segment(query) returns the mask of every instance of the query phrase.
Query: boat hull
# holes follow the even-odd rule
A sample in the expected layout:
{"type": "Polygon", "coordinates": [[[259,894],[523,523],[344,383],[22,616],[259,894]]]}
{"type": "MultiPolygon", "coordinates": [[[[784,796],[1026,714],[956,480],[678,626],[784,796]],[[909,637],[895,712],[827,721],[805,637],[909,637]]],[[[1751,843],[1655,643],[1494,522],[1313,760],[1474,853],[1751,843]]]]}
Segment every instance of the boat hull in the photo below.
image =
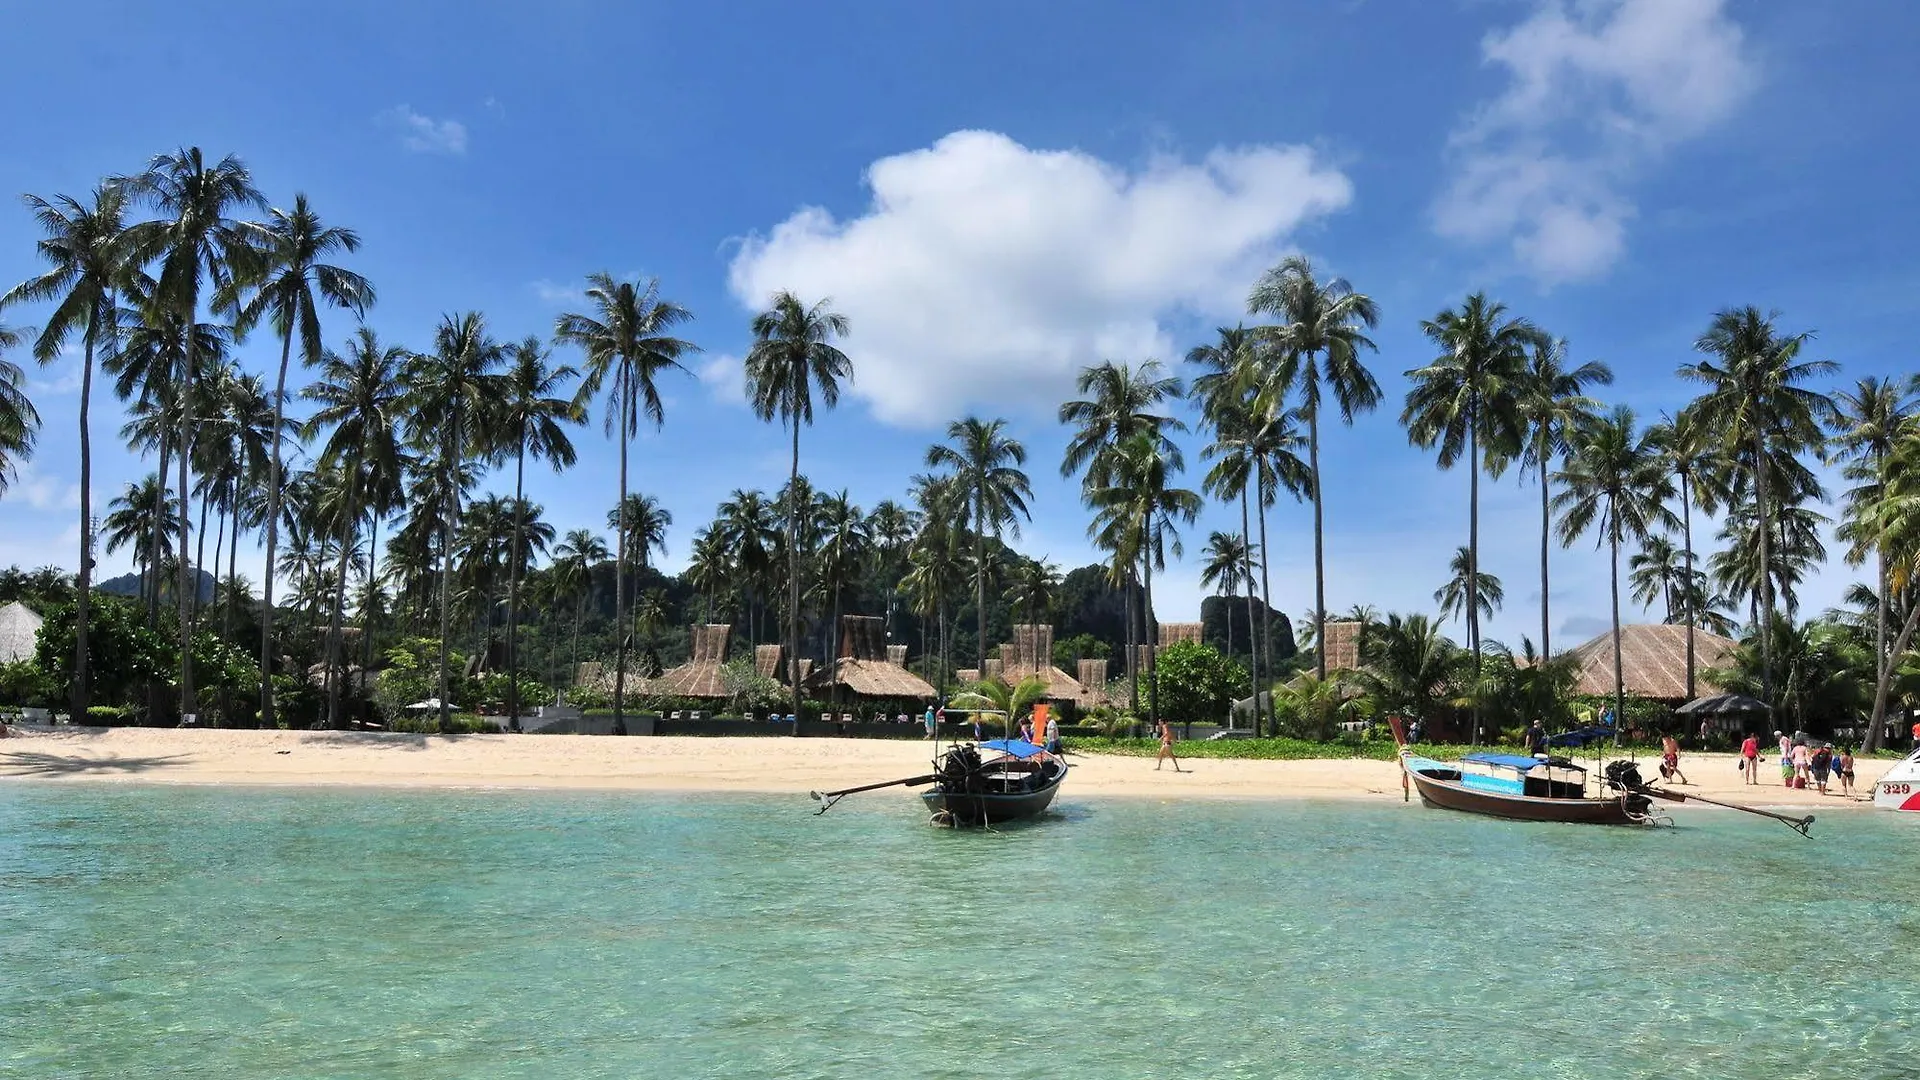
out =
{"type": "Polygon", "coordinates": [[[1645,825],[1647,800],[1642,796],[1604,798],[1547,798],[1474,790],[1459,783],[1433,777],[1409,768],[1408,773],[1424,802],[1429,806],[1514,820],[1609,825],[1645,825]]]}
{"type": "Polygon", "coordinates": [[[1905,812],[1920,813],[1920,750],[1915,750],[1906,758],[1889,769],[1874,786],[1872,803],[1877,808],[1905,812]]]}
{"type": "Polygon", "coordinates": [[[956,791],[937,788],[920,794],[931,815],[945,815],[956,825],[981,825],[994,824],[1036,816],[1048,809],[1059,791],[1067,771],[1063,765],[1050,778],[1028,790],[1016,792],[956,791]]]}

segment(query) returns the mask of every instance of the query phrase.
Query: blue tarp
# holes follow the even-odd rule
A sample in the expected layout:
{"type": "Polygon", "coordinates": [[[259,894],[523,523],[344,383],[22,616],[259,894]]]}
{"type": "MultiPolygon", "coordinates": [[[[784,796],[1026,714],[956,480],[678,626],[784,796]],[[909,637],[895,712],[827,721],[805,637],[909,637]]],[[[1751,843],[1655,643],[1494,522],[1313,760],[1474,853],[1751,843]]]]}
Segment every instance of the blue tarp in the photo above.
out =
{"type": "Polygon", "coordinates": [[[1045,752],[1043,748],[1021,739],[1003,739],[988,740],[980,744],[980,749],[1000,751],[1019,759],[1026,759],[1045,752]]]}
{"type": "Polygon", "coordinates": [[[1540,760],[1527,756],[1488,753],[1473,753],[1465,756],[1464,760],[1498,767],[1509,768],[1526,771],[1546,763],[1540,760]]]}

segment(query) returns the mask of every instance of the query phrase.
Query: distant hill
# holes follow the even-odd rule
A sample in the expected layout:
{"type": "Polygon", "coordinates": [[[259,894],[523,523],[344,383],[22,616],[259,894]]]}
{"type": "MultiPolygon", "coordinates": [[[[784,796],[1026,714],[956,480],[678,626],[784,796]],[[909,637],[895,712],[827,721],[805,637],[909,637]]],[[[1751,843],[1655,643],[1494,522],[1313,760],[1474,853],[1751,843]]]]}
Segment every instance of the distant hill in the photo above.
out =
{"type": "MultiPolygon", "coordinates": [[[[140,593],[140,578],[138,574],[128,573],[99,583],[95,586],[100,592],[129,597],[138,597],[140,593]]],[[[198,599],[202,603],[210,602],[213,598],[216,579],[209,573],[203,570],[196,570],[198,599]]]]}

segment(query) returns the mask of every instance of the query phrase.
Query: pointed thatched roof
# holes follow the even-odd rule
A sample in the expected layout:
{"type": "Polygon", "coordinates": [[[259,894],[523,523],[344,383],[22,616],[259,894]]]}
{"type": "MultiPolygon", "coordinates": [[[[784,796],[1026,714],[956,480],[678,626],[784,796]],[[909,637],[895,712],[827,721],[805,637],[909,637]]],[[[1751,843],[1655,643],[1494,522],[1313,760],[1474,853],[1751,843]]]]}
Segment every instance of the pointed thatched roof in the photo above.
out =
{"type": "Polygon", "coordinates": [[[15,602],[0,606],[0,662],[10,662],[33,657],[37,647],[37,637],[44,621],[39,615],[22,603],[15,602]]]}
{"type": "Polygon", "coordinates": [[[1159,636],[1158,648],[1162,650],[1171,645],[1184,642],[1199,642],[1203,640],[1203,623],[1198,622],[1180,623],[1163,622],[1158,624],[1159,636]]]}
{"type": "Polygon", "coordinates": [[[807,684],[815,690],[838,686],[857,696],[873,698],[905,698],[928,699],[938,696],[934,686],[904,668],[905,646],[887,646],[884,618],[848,615],[842,619],[838,660],[813,674],[807,684]]]}
{"type": "Polygon", "coordinates": [[[1036,674],[1047,683],[1046,699],[1053,702],[1072,703],[1082,707],[1090,707],[1103,701],[1103,687],[1088,687],[1052,663],[1054,629],[1048,625],[1019,624],[1014,626],[1014,642],[1001,645],[1000,677],[1013,686],[1036,674]]]}
{"type": "Polygon", "coordinates": [[[709,624],[692,628],[692,655],[688,662],[643,683],[639,692],[670,697],[703,698],[725,698],[729,696],[722,679],[722,666],[726,657],[730,624],[709,624]]]}
{"type": "MultiPolygon", "coordinates": [[[[1636,624],[1621,626],[1622,673],[1626,694],[1652,699],[1679,702],[1687,700],[1686,677],[1686,626],[1663,624],[1636,624]]],[[[1614,689],[1612,633],[1608,630],[1572,650],[1580,665],[1574,693],[1610,696],[1614,689]]],[[[1724,690],[1703,676],[1707,669],[1725,665],[1737,644],[1728,638],[1695,629],[1696,695],[1710,695],[1724,690]]]]}
{"type": "Polygon", "coordinates": [[[1322,648],[1328,672],[1358,670],[1360,666],[1359,644],[1363,624],[1356,620],[1326,621],[1323,628],[1324,638],[1322,648]]]}

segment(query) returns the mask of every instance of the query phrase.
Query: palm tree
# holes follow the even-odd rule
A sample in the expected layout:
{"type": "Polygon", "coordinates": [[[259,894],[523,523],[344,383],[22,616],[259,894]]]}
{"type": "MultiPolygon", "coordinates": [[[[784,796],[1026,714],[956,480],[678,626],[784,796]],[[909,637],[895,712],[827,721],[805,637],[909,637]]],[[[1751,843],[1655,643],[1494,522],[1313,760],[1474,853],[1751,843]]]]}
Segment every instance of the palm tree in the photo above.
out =
{"type": "Polygon", "coordinates": [[[757,614],[767,598],[763,590],[771,577],[775,554],[779,541],[778,515],[762,493],[737,489],[718,507],[719,529],[732,556],[731,562],[738,584],[746,598],[749,644],[759,645],[757,614]]]}
{"type": "MultiPolygon", "coordinates": [[[[1496,478],[1520,449],[1521,425],[1518,400],[1526,381],[1526,352],[1539,333],[1523,319],[1507,317],[1505,306],[1474,292],[1456,309],[1447,309],[1421,324],[1424,335],[1444,352],[1427,366],[1407,372],[1411,384],[1401,419],[1413,444],[1423,449],[1438,448],[1438,465],[1445,470],[1464,460],[1469,465],[1469,567],[1466,612],[1470,648],[1477,683],[1481,652],[1477,589],[1478,561],[1478,495],[1481,470],[1496,478]]],[[[1473,727],[1476,744],[1479,729],[1477,705],[1473,727]]]]}
{"type": "MultiPolygon", "coordinates": [[[[583,405],[608,385],[610,402],[606,412],[606,431],[617,438],[620,448],[619,491],[622,507],[628,492],[628,449],[643,414],[658,427],[664,424],[664,409],[655,380],[668,369],[684,371],[679,359],[698,351],[692,343],[671,336],[670,330],[691,319],[690,311],[660,296],[657,279],[642,286],[614,280],[608,273],[591,274],[586,295],[595,308],[592,316],[568,312],[558,317],[554,334],[556,341],[580,347],[587,363],[576,400],[583,405]]],[[[624,682],[627,648],[625,526],[616,525],[615,593],[617,633],[613,733],[624,735],[624,682]]]]}
{"type": "Polygon", "coordinates": [[[1450,576],[1446,584],[1432,594],[1443,617],[1458,617],[1463,615],[1470,595],[1474,597],[1481,617],[1490,618],[1504,602],[1504,589],[1499,577],[1483,571],[1473,574],[1470,582],[1471,553],[1463,546],[1458,548],[1449,563],[1450,576]]]}
{"type": "Polygon", "coordinates": [[[1018,732],[1020,723],[1029,716],[1035,704],[1046,699],[1049,687],[1047,680],[1038,673],[1027,675],[1018,685],[1010,685],[1002,678],[982,679],[952,699],[957,707],[1002,713],[1004,717],[1004,734],[1011,736],[1018,732]]]}
{"type": "Polygon", "coordinates": [[[1111,485],[1111,455],[1122,442],[1137,434],[1148,434],[1175,470],[1185,467],[1179,448],[1169,433],[1186,431],[1185,423],[1155,410],[1183,395],[1182,382],[1169,374],[1157,360],[1147,360],[1136,368],[1108,361],[1081,370],[1075,386],[1085,398],[1064,403],[1058,408],[1058,421],[1074,428],[1062,460],[1061,475],[1066,478],[1084,470],[1083,492],[1111,485]]]}
{"type": "Polygon", "coordinates": [[[1111,483],[1087,495],[1087,503],[1097,512],[1088,532],[1104,550],[1137,555],[1142,571],[1144,622],[1148,632],[1149,722],[1157,722],[1157,667],[1153,662],[1153,617],[1151,583],[1154,569],[1164,569],[1166,551],[1170,548],[1176,557],[1183,553],[1176,526],[1193,521],[1203,504],[1199,494],[1170,484],[1176,469],[1151,434],[1141,433],[1126,439],[1112,456],[1108,473],[1111,483]]]}
{"type": "Polygon", "coordinates": [[[1007,422],[1003,419],[988,421],[972,417],[952,422],[947,429],[949,443],[930,446],[924,459],[929,467],[950,469],[954,485],[952,492],[970,511],[973,522],[975,577],[980,667],[984,672],[987,649],[985,575],[987,561],[985,543],[990,533],[997,542],[1004,529],[1019,537],[1018,517],[1032,518],[1026,502],[1034,496],[1028,478],[1021,468],[1027,456],[1023,445],[1005,433],[1007,422]]]}
{"type": "MultiPolygon", "coordinates": [[[[1325,609],[1323,531],[1318,417],[1324,380],[1338,404],[1342,421],[1350,426],[1356,415],[1376,409],[1382,395],[1376,380],[1359,361],[1360,352],[1377,348],[1363,332],[1378,323],[1378,309],[1372,298],[1354,291],[1345,279],[1336,277],[1322,284],[1307,257],[1295,255],[1268,271],[1253,288],[1247,301],[1250,314],[1272,316],[1277,324],[1261,328],[1277,347],[1279,361],[1262,391],[1280,403],[1296,389],[1300,393],[1299,415],[1307,421],[1310,483],[1314,518],[1315,583],[1315,640],[1322,637],[1325,609]]],[[[1327,680],[1324,649],[1316,648],[1317,679],[1327,680]]]]}
{"type": "Polygon", "coordinates": [[[1601,361],[1590,361],[1568,370],[1567,342],[1542,333],[1529,346],[1530,361],[1519,382],[1518,406],[1524,441],[1521,462],[1523,472],[1530,469],[1539,477],[1541,520],[1540,557],[1541,592],[1540,655],[1551,656],[1549,555],[1551,530],[1550,477],[1555,462],[1565,455],[1574,431],[1592,419],[1601,406],[1584,392],[1589,385],[1610,385],[1613,378],[1610,368],[1601,361]]]}
{"type": "MultiPolygon", "coordinates": [[[[125,232],[133,264],[159,263],[150,304],[190,327],[199,312],[203,279],[214,288],[215,308],[230,306],[234,285],[253,273],[255,260],[243,226],[231,216],[235,211],[265,205],[245,166],[231,155],[209,166],[197,146],[152,158],[145,172],[123,181],[130,194],[152,203],[163,218],[134,225],[125,232]]],[[[182,716],[194,712],[191,635],[191,591],[188,586],[188,466],[200,419],[182,410],[182,444],[178,452],[179,536],[178,596],[181,679],[179,705],[182,716]]],[[[195,335],[188,332],[178,380],[180,401],[194,402],[198,362],[195,335]]],[[[271,727],[269,681],[263,673],[263,720],[271,727]]],[[[269,656],[263,642],[263,668],[269,656]]]]}
{"type": "MultiPolygon", "coordinates": [[[[1215,588],[1216,594],[1232,598],[1240,595],[1239,590],[1244,587],[1250,590],[1251,582],[1247,545],[1245,537],[1215,530],[1211,533],[1202,553],[1205,558],[1201,570],[1201,585],[1215,588]]],[[[1230,657],[1233,652],[1232,604],[1227,605],[1227,652],[1230,657]]]]}
{"type": "MultiPolygon", "coordinates": [[[[24,375],[19,366],[0,358],[0,493],[4,493],[13,474],[16,463],[30,458],[40,422],[37,412],[21,387],[24,375]]],[[[23,344],[29,334],[0,325],[0,354],[23,344]]]]}
{"type": "Polygon", "coordinates": [[[900,594],[900,582],[905,572],[905,561],[908,548],[918,527],[915,514],[891,499],[883,499],[875,507],[868,520],[868,529],[881,578],[887,586],[887,629],[890,635],[894,625],[894,614],[900,594]]]}
{"type": "Polygon", "coordinates": [[[1723,490],[1724,461],[1699,415],[1683,411],[1674,416],[1663,415],[1651,432],[1665,459],[1669,471],[1678,482],[1686,587],[1682,594],[1687,632],[1687,695],[1690,701],[1696,696],[1697,669],[1695,635],[1707,612],[1698,602],[1708,597],[1695,566],[1696,554],[1692,540],[1691,511],[1696,505],[1709,514],[1717,512],[1727,493],[1723,490]]]}
{"type": "Polygon", "coordinates": [[[1666,623],[1682,621],[1688,613],[1686,592],[1688,588],[1682,554],[1665,534],[1652,534],[1641,539],[1640,552],[1629,559],[1631,598],[1645,608],[1651,607],[1657,600],[1664,602],[1666,623]]]}
{"type": "MultiPolygon", "coordinates": [[[[1615,718],[1625,718],[1624,685],[1620,630],[1619,551],[1624,541],[1644,539],[1656,531],[1677,528],[1680,522],[1665,504],[1672,493],[1672,483],[1658,445],[1647,432],[1637,432],[1633,410],[1619,405],[1607,417],[1585,426],[1576,436],[1564,468],[1553,477],[1563,488],[1553,503],[1560,514],[1559,536],[1567,546],[1591,528],[1597,528],[1610,553],[1615,718]]],[[[1618,745],[1620,724],[1616,723],[1615,740],[1618,745]]]]}
{"type": "MultiPolygon", "coordinates": [[[[404,455],[399,436],[405,392],[402,379],[409,357],[405,348],[381,345],[373,330],[363,326],[351,338],[344,353],[326,352],[321,361],[320,379],[304,389],[301,395],[319,407],[305,424],[304,437],[312,439],[322,430],[331,429],[318,458],[323,466],[344,472],[346,502],[339,521],[339,559],[326,644],[326,674],[329,725],[337,729],[346,727],[340,705],[341,635],[349,561],[353,557],[359,516],[370,507],[377,509],[369,516],[377,526],[378,508],[391,505],[398,497],[404,455]]],[[[278,508],[270,499],[269,514],[278,508]]],[[[374,555],[369,541],[369,566],[374,555]]]]}
{"type": "Polygon", "coordinates": [[[827,663],[832,664],[840,656],[840,616],[843,597],[859,572],[869,561],[872,540],[867,517],[844,490],[822,500],[818,508],[817,528],[820,534],[819,563],[818,567],[821,589],[828,599],[832,612],[829,633],[827,663]]]}
{"type": "MultiPolygon", "coordinates": [[[[1874,637],[1877,675],[1883,677],[1892,660],[1887,651],[1889,626],[1889,555],[1871,523],[1873,508],[1884,498],[1888,468],[1904,430],[1914,423],[1916,390],[1920,390],[1920,381],[1911,376],[1896,380],[1868,376],[1857,381],[1854,391],[1837,394],[1838,414],[1830,447],[1832,459],[1846,464],[1842,475],[1857,484],[1845,494],[1845,519],[1838,536],[1851,544],[1847,557],[1850,564],[1859,565],[1871,550],[1876,566],[1874,637]]],[[[1877,750],[1886,717],[1875,713],[1864,748],[1877,750]]]]}
{"type": "Polygon", "coordinates": [[[1058,567],[1044,559],[1021,559],[1013,571],[1011,582],[1004,595],[1004,600],[1010,607],[1023,610],[1027,624],[1038,625],[1043,614],[1050,621],[1061,579],[1058,567]]]}
{"type": "MultiPolygon", "coordinates": [[[[584,423],[584,413],[576,400],[556,396],[579,373],[569,365],[550,366],[548,354],[537,337],[528,337],[513,349],[503,381],[504,398],[499,419],[502,429],[512,434],[512,440],[501,448],[512,453],[516,469],[514,503],[524,507],[524,468],[527,457],[547,461],[556,472],[572,467],[577,455],[563,425],[584,423]]],[[[512,726],[519,728],[518,664],[518,632],[519,588],[525,557],[524,514],[517,514],[509,568],[507,660],[509,678],[506,705],[512,726]]]]}
{"type": "MultiPolygon", "coordinates": [[[[754,317],[751,328],[755,339],[745,359],[747,393],[754,412],[764,422],[778,417],[791,429],[792,447],[789,493],[798,493],[799,427],[813,423],[815,392],[826,410],[838,405],[841,380],[853,380],[852,361],[831,342],[849,334],[847,317],[831,309],[826,298],[808,307],[788,291],[773,295],[769,308],[754,317]]],[[[789,601],[787,638],[789,674],[794,715],[799,716],[801,703],[799,644],[801,625],[800,596],[800,506],[788,505],[786,513],[788,521],[789,601]]]]}
{"type": "Polygon", "coordinates": [[[1462,666],[1459,648],[1441,634],[1437,626],[1425,616],[1390,614],[1384,623],[1371,624],[1360,641],[1362,667],[1353,675],[1354,681],[1373,702],[1375,715],[1399,715],[1423,720],[1432,717],[1449,698],[1462,666]]]}
{"type": "Polygon", "coordinates": [[[115,302],[129,270],[125,225],[125,194],[121,186],[108,182],[95,188],[90,205],[62,195],[50,201],[30,194],[25,199],[46,236],[35,247],[51,269],[18,285],[0,297],[0,310],[15,303],[46,302],[55,305],[34,343],[34,355],[41,364],[53,362],[76,331],[84,344],[79,409],[79,444],[80,550],[76,585],[74,681],[70,689],[71,717],[85,716],[89,701],[88,623],[94,548],[91,488],[92,451],[90,421],[91,393],[96,351],[116,330],[115,302]]]}
{"type": "Polygon", "coordinates": [[[473,455],[491,450],[489,432],[498,430],[497,408],[505,393],[498,373],[505,349],[487,336],[484,318],[478,313],[445,316],[436,331],[434,352],[410,356],[404,378],[409,398],[408,431],[415,444],[436,454],[434,478],[441,532],[437,682],[440,727],[448,728],[450,711],[447,659],[452,593],[454,531],[460,518],[461,468],[473,455]]]}
{"type": "Polygon", "coordinates": [[[587,599],[591,589],[593,567],[606,561],[612,555],[604,541],[589,530],[577,529],[568,532],[560,545],[555,549],[552,572],[562,592],[574,598],[576,607],[572,641],[571,661],[573,672],[578,672],[578,643],[587,599]]]}
{"type": "Polygon", "coordinates": [[[642,569],[650,567],[652,554],[668,555],[667,536],[674,519],[672,513],[662,505],[656,497],[636,492],[627,494],[622,502],[606,514],[606,525],[611,530],[625,529],[626,549],[632,562],[642,569]]]}
{"type": "Polygon", "coordinates": [[[922,525],[908,552],[909,569],[902,582],[902,588],[923,618],[923,654],[928,654],[924,639],[924,628],[930,624],[937,627],[938,647],[930,653],[940,658],[932,683],[937,687],[944,687],[951,669],[948,602],[964,584],[967,561],[962,548],[962,531],[953,525],[966,509],[951,477],[924,476],[915,477],[915,494],[922,525]]]}
{"type": "Polygon", "coordinates": [[[1202,450],[1202,458],[1215,462],[1203,480],[1203,491],[1227,503],[1238,498],[1242,516],[1241,551],[1245,559],[1246,608],[1249,627],[1251,696],[1256,736],[1262,729],[1261,691],[1262,651],[1260,643],[1260,623],[1255,617],[1252,559],[1255,548],[1250,525],[1249,490],[1256,473],[1255,415],[1267,344],[1258,333],[1239,326],[1217,329],[1216,344],[1194,347],[1187,355],[1187,361],[1205,369],[1190,385],[1190,395],[1200,404],[1204,426],[1211,428],[1217,437],[1202,450]]]}
{"type": "MultiPolygon", "coordinates": [[[[1782,336],[1773,325],[1778,313],[1763,314],[1755,307],[1722,310],[1695,344],[1696,350],[1716,358],[1680,367],[1680,376],[1703,383],[1707,389],[1687,408],[1715,434],[1730,459],[1745,456],[1752,475],[1758,563],[1770,568],[1775,509],[1772,499],[1770,463],[1776,451],[1794,452],[1819,441],[1818,425],[1834,415],[1833,401],[1802,384],[1838,370],[1832,361],[1801,361],[1798,356],[1810,333],[1782,336]]],[[[1762,573],[1759,583],[1760,615],[1757,628],[1763,672],[1771,672],[1769,636],[1774,613],[1774,588],[1770,574],[1762,573]]]]}
{"type": "Polygon", "coordinates": [[[174,553],[171,539],[166,531],[166,523],[177,509],[172,490],[166,489],[160,473],[150,473],[140,484],[127,483],[122,495],[110,501],[103,525],[106,553],[112,554],[124,547],[132,547],[144,589],[158,589],[158,580],[153,575],[154,569],[172,558],[174,553]]]}

